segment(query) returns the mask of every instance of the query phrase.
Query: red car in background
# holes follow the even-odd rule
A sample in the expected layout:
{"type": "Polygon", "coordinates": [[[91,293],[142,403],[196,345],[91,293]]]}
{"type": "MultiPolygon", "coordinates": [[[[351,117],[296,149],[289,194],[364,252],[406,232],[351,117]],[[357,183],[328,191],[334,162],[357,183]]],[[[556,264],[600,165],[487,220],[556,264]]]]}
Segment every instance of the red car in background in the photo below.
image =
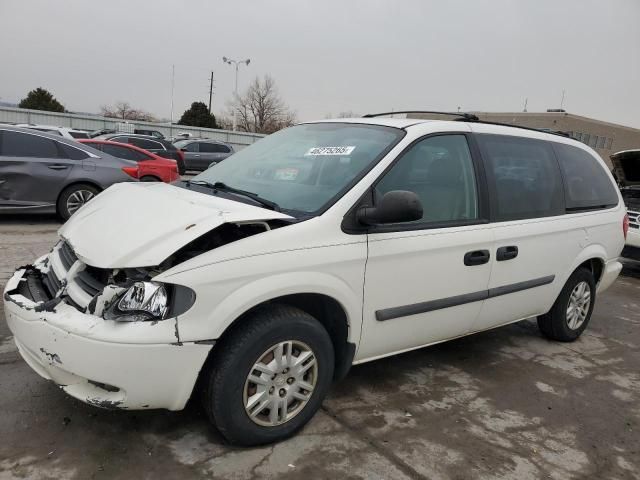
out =
{"type": "Polygon", "coordinates": [[[78,142],[90,145],[90,146],[118,158],[136,161],[138,165],[138,177],[140,181],[155,181],[169,183],[180,179],[177,164],[175,160],[162,157],[141,148],[128,144],[104,140],[86,139],[82,139],[78,142]]]}

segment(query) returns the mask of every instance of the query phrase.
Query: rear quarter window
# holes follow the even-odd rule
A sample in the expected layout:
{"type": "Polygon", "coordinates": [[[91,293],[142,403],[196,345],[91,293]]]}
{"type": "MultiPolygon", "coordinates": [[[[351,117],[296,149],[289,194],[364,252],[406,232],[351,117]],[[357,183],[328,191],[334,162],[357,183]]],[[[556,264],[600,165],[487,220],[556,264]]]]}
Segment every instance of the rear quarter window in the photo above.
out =
{"type": "Polygon", "coordinates": [[[560,215],[564,213],[563,189],[561,174],[551,145],[546,141],[519,137],[488,134],[478,134],[477,138],[487,167],[487,175],[492,198],[492,216],[495,221],[506,221],[560,215]]]}
{"type": "Polygon", "coordinates": [[[553,148],[557,156],[563,176],[567,211],[573,211],[587,209],[607,208],[617,205],[619,200],[616,188],[599,161],[588,152],[580,148],[565,144],[554,143],[553,148]]]}

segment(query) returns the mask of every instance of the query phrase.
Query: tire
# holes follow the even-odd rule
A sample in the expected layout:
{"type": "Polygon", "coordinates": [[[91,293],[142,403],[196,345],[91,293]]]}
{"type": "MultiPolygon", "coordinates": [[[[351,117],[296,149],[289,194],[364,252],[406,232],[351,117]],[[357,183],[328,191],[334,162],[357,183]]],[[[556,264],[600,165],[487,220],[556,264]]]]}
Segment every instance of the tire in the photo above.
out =
{"type": "Polygon", "coordinates": [[[235,445],[251,446],[275,442],[291,436],[308,422],[320,407],[330,385],[334,368],[334,354],[332,342],[326,330],[316,319],[305,312],[293,307],[278,304],[261,307],[248,317],[218,345],[203,372],[201,393],[204,408],[209,418],[228,442],[235,445]],[[276,375],[255,369],[259,360],[263,360],[262,367],[275,365],[275,355],[264,355],[282,342],[290,342],[293,347],[290,357],[282,356],[283,365],[287,365],[285,358],[293,359],[292,365],[305,354],[306,372],[302,374],[300,384],[312,386],[315,381],[315,387],[308,391],[300,387],[297,380],[288,384],[298,374],[297,365],[288,372],[282,368],[276,375]],[[276,422],[270,426],[272,409],[262,406],[265,400],[277,402],[276,422]],[[251,419],[245,405],[253,396],[255,402],[252,406],[255,420],[251,419]],[[310,350],[316,366],[308,366],[311,361],[305,351],[305,347],[310,350]],[[249,380],[249,374],[261,381],[261,386],[249,380]],[[303,401],[293,397],[295,393],[307,399],[303,401]],[[285,397],[288,402],[287,407],[282,408],[285,397]],[[292,415],[288,420],[285,415],[292,415]]]}
{"type": "Polygon", "coordinates": [[[590,320],[596,298],[596,287],[592,272],[585,268],[579,268],[570,276],[550,311],[546,314],[538,317],[537,321],[540,331],[548,338],[559,341],[571,342],[577,339],[586,328],[590,320]],[[581,300],[570,310],[570,300],[572,295],[581,300]],[[584,291],[589,294],[588,307],[584,300],[586,294],[580,294],[579,287],[584,287],[584,291]],[[575,317],[572,312],[577,312],[575,317]]]}
{"type": "Polygon", "coordinates": [[[140,178],[141,183],[142,182],[162,182],[162,180],[157,177],[150,175],[146,175],[140,178]]]}
{"type": "Polygon", "coordinates": [[[60,195],[57,202],[57,212],[61,219],[65,221],[69,219],[74,212],[97,195],[100,191],[98,188],[89,184],[81,183],[72,185],[64,189],[60,195]]]}

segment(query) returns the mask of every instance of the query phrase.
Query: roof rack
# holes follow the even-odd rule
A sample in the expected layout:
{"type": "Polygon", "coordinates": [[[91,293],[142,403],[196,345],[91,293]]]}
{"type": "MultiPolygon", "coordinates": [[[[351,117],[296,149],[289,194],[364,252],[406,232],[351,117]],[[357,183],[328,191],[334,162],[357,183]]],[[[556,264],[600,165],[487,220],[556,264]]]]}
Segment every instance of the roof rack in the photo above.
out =
{"type": "Polygon", "coordinates": [[[376,113],[363,115],[362,119],[363,118],[370,118],[389,115],[398,114],[404,114],[417,113],[426,114],[447,115],[451,116],[458,117],[464,121],[477,121],[479,120],[477,116],[473,114],[465,112],[453,112],[433,111],[411,110],[409,111],[399,111],[376,113]]]}
{"type": "Polygon", "coordinates": [[[483,120],[477,119],[479,120],[472,120],[473,123],[485,124],[492,125],[509,127],[521,129],[543,133],[547,133],[564,137],[571,138],[573,137],[567,132],[557,131],[553,130],[544,128],[537,128],[511,124],[507,123],[483,120]]]}
{"type": "Polygon", "coordinates": [[[395,114],[403,114],[416,113],[442,115],[447,115],[455,117],[454,121],[468,122],[501,126],[516,128],[545,133],[571,138],[573,137],[566,132],[558,131],[549,129],[529,127],[505,123],[486,120],[481,120],[476,114],[465,112],[452,112],[432,111],[413,110],[409,111],[400,111],[377,113],[363,115],[363,118],[370,118],[395,114]]]}

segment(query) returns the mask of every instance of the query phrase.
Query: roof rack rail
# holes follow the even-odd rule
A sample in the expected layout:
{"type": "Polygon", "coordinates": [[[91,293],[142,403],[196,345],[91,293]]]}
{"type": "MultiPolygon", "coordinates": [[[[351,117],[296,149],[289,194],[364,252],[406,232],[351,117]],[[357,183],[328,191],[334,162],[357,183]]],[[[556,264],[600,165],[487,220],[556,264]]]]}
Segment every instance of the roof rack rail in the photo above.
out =
{"type": "Polygon", "coordinates": [[[408,111],[399,111],[376,113],[363,115],[362,119],[363,118],[370,118],[389,115],[398,114],[403,114],[418,113],[425,114],[448,115],[458,117],[467,121],[477,121],[479,120],[477,116],[473,114],[464,112],[453,112],[433,111],[413,110],[408,111]]]}
{"type": "Polygon", "coordinates": [[[566,132],[552,130],[550,129],[529,127],[500,122],[490,121],[477,119],[479,120],[472,120],[473,123],[485,124],[492,125],[509,127],[521,129],[543,133],[547,133],[564,137],[571,138],[573,137],[570,134],[566,132]]]}

